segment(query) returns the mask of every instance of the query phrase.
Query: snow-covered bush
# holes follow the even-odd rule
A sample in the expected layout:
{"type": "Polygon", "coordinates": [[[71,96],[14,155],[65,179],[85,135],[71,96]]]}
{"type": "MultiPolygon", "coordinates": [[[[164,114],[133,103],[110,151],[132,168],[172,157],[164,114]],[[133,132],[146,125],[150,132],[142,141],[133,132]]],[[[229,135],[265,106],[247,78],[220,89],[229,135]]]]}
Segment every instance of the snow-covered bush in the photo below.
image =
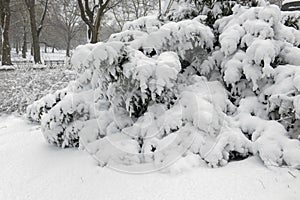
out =
{"type": "Polygon", "coordinates": [[[131,22],[125,24],[125,31],[118,33],[114,34],[110,37],[109,41],[119,41],[124,42],[130,45],[134,49],[143,51],[147,55],[153,56],[161,53],[165,51],[173,51],[177,53],[181,60],[185,60],[188,56],[188,50],[192,50],[198,48],[208,49],[212,49],[213,45],[213,34],[211,30],[206,26],[199,22],[198,18],[191,20],[183,20],[179,22],[170,22],[163,24],[159,29],[155,18],[144,17],[139,19],[136,21],[137,25],[133,26],[136,23],[131,22]],[[131,27],[138,27],[134,30],[131,30],[130,26],[131,27]],[[149,20],[153,21],[155,22],[149,22],[149,20]],[[147,24],[147,28],[144,28],[147,24]],[[156,29],[156,31],[152,31],[156,29]]]}
{"type": "Polygon", "coordinates": [[[248,116],[237,120],[238,122],[243,123],[255,122],[250,130],[243,129],[244,133],[251,135],[255,146],[263,149],[257,150],[263,160],[267,164],[286,164],[291,165],[289,160],[292,155],[285,159],[285,155],[281,153],[275,154],[274,148],[279,148],[278,151],[283,152],[287,151],[290,153],[294,151],[296,156],[299,152],[299,142],[290,140],[287,137],[297,138],[299,134],[299,124],[298,107],[299,91],[298,87],[299,59],[300,52],[298,47],[300,39],[298,30],[286,26],[280,22],[281,18],[281,13],[278,7],[272,5],[263,7],[256,7],[248,9],[244,7],[237,6],[233,8],[234,14],[231,16],[223,18],[217,21],[215,25],[220,34],[219,38],[220,48],[214,53],[222,56],[216,56],[212,55],[207,61],[203,62],[201,74],[208,74],[217,70],[221,71],[221,76],[227,89],[231,94],[231,102],[238,106],[253,97],[256,101],[247,103],[248,116]],[[271,146],[273,140],[277,141],[277,146],[271,146]],[[273,131],[274,127],[278,127],[277,132],[273,131]],[[255,136],[251,134],[258,132],[260,133],[255,136]],[[252,109],[262,109],[258,112],[252,109]],[[270,122],[264,120],[275,120],[270,122]],[[292,147],[294,150],[287,150],[292,147]],[[220,62],[220,57],[223,58],[220,62]],[[289,144],[294,142],[294,145],[289,144]]]}
{"type": "Polygon", "coordinates": [[[57,91],[53,94],[48,94],[42,98],[40,100],[36,101],[27,107],[27,111],[26,113],[28,118],[34,121],[40,122],[41,118],[44,113],[46,113],[64,97],[67,93],[67,92],[64,88],[63,90],[59,90],[57,91]]]}
{"type": "Polygon", "coordinates": [[[300,29],[300,11],[286,11],[282,12],[282,18],[281,20],[284,25],[292,27],[298,30],[300,29]]]}
{"type": "Polygon", "coordinates": [[[236,4],[253,7],[259,5],[264,5],[266,4],[264,0],[250,0],[252,1],[244,0],[213,0],[215,1],[209,0],[179,0],[169,1],[167,0],[162,7],[162,12],[163,16],[159,16],[163,19],[177,22],[182,20],[189,19],[193,19],[197,17],[201,17],[202,22],[211,27],[212,27],[216,20],[224,16],[232,15],[232,9],[236,4]]]}
{"type": "MultiPolygon", "coordinates": [[[[280,21],[280,12],[277,6],[270,6],[262,8],[260,7],[246,10],[243,8],[236,8],[235,15],[231,20],[225,19],[221,19],[216,23],[221,33],[220,36],[221,52],[224,53],[225,59],[220,65],[224,75],[224,80],[231,88],[231,94],[238,95],[241,99],[249,93],[260,96],[261,103],[268,103],[268,110],[274,120],[279,120],[278,117],[285,118],[287,114],[281,110],[285,109],[287,113],[293,111],[295,107],[288,103],[284,99],[286,95],[290,96],[294,95],[297,96],[298,92],[297,82],[293,81],[289,83],[294,77],[297,81],[297,66],[300,64],[298,56],[300,51],[297,47],[300,41],[300,32],[292,28],[284,26],[280,21]],[[278,116],[274,118],[273,112],[280,107],[278,116]],[[297,65],[295,66],[287,66],[286,64],[297,65]],[[274,106],[276,101],[278,107],[274,106]]],[[[296,118],[288,114],[295,120],[296,118]]]]}
{"type": "MultiPolygon", "coordinates": [[[[299,51],[297,47],[300,43],[299,30],[285,26],[281,21],[281,12],[277,6],[245,7],[237,5],[232,8],[233,14],[215,21],[214,31],[202,23],[202,16],[175,21],[161,21],[153,17],[144,17],[125,25],[122,32],[112,35],[108,42],[78,46],[71,61],[82,73],[80,77],[69,84],[67,88],[45,97],[28,107],[28,116],[35,120],[41,120],[43,134],[49,142],[61,147],[80,147],[86,150],[103,166],[108,165],[119,170],[149,171],[159,169],[170,164],[178,158],[185,157],[204,160],[208,165],[213,167],[225,165],[230,160],[243,158],[256,153],[266,165],[287,165],[298,169],[300,165],[300,143],[295,133],[299,130],[300,103],[299,82],[299,51]],[[215,39],[213,31],[217,32],[215,39]]],[[[263,0],[258,5],[263,5],[263,0]]]]}

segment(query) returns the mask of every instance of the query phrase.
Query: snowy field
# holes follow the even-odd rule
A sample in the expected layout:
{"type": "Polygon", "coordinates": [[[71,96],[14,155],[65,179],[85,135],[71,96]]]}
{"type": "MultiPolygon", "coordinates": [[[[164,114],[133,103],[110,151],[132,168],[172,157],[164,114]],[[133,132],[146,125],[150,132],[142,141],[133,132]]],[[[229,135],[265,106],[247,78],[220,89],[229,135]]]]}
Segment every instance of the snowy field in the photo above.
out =
{"type": "Polygon", "coordinates": [[[6,112],[4,113],[15,112],[24,113],[27,106],[48,93],[55,91],[62,88],[66,86],[69,81],[73,79],[76,75],[71,71],[67,70],[67,66],[60,66],[52,69],[48,68],[33,70],[26,66],[22,67],[12,70],[0,70],[0,112],[6,112]]]}
{"type": "Polygon", "coordinates": [[[93,158],[85,152],[74,149],[60,149],[46,143],[39,126],[30,124],[22,118],[11,116],[0,116],[0,200],[35,199],[51,200],[80,199],[99,199],[106,200],[121,199],[128,200],[143,199],[156,200],[169,199],[173,200],[177,199],[230,200],[265,200],[269,199],[276,200],[300,200],[300,171],[284,168],[266,168],[258,157],[251,157],[245,160],[231,163],[224,167],[214,169],[202,167],[188,170],[183,173],[154,173],[139,175],[135,175],[117,172],[110,169],[97,166],[93,158]]]}

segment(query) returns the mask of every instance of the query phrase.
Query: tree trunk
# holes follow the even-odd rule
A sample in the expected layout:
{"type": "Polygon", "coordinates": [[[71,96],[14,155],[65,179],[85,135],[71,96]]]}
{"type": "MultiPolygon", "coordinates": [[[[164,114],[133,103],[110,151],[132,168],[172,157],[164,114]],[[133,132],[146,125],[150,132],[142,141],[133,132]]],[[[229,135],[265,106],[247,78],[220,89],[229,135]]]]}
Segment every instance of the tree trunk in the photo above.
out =
{"type": "Polygon", "coordinates": [[[31,43],[30,53],[32,57],[34,55],[33,44],[31,43]]]}
{"type": "Polygon", "coordinates": [[[0,55],[1,55],[0,59],[2,59],[2,49],[3,45],[2,47],[3,42],[2,40],[2,36],[3,28],[2,30],[3,24],[3,19],[4,21],[3,16],[4,8],[3,1],[0,1],[0,34],[1,32],[0,39],[0,55]]]}
{"type": "MultiPolygon", "coordinates": [[[[0,55],[2,55],[2,50],[3,46],[2,37],[0,35],[0,55]]],[[[2,33],[2,28],[0,28],[0,33],[2,33]]]]}
{"type": "MultiPolygon", "coordinates": [[[[89,1],[87,0],[83,1],[85,2],[85,5],[84,5],[82,0],[77,0],[80,11],[80,14],[82,19],[86,24],[88,27],[88,39],[90,39],[90,43],[97,43],[98,41],[100,30],[101,27],[100,27],[102,19],[106,11],[107,11],[110,0],[102,1],[99,3],[96,18],[94,18],[95,11],[94,9],[90,9],[89,1]]],[[[96,7],[97,6],[93,7],[96,8],[96,7]]],[[[115,6],[117,5],[116,3],[115,6]]]]}
{"type": "Polygon", "coordinates": [[[33,41],[32,46],[33,44],[33,50],[34,62],[37,63],[41,63],[40,48],[39,41],[39,37],[38,37],[36,29],[33,29],[32,27],[32,37],[33,41]]]}
{"type": "Polygon", "coordinates": [[[162,13],[162,9],[161,0],[158,1],[159,5],[159,18],[160,18],[162,13]]]}
{"type": "Polygon", "coordinates": [[[52,53],[55,53],[55,46],[53,46],[52,49],[52,53]]]}
{"type": "Polygon", "coordinates": [[[25,2],[29,12],[30,22],[32,37],[33,52],[34,60],[35,63],[41,63],[40,49],[39,36],[43,26],[43,22],[45,18],[47,9],[48,1],[49,0],[46,0],[46,2],[44,10],[39,27],[37,29],[36,19],[35,4],[35,0],[25,0],[25,2]]]}
{"type": "Polygon", "coordinates": [[[23,39],[22,52],[22,58],[26,58],[27,48],[27,38],[26,27],[24,27],[23,39]]]}
{"type": "Polygon", "coordinates": [[[32,44],[33,50],[34,62],[37,63],[41,63],[40,50],[39,42],[38,31],[37,31],[35,15],[34,4],[32,5],[30,5],[28,9],[29,9],[30,21],[31,30],[32,36],[32,44]]]}
{"type": "Polygon", "coordinates": [[[91,36],[90,43],[97,43],[98,41],[98,30],[94,28],[90,30],[91,32],[91,36]]]}
{"type": "Polygon", "coordinates": [[[47,53],[47,45],[48,44],[44,43],[45,47],[44,45],[44,52],[47,53]]]}
{"type": "Polygon", "coordinates": [[[68,36],[67,41],[66,52],[66,56],[69,57],[70,57],[70,49],[71,41],[71,37],[68,36]]]}
{"type": "Polygon", "coordinates": [[[16,43],[16,45],[15,49],[17,54],[19,54],[19,40],[17,38],[16,43]]]}
{"type": "Polygon", "coordinates": [[[2,48],[2,65],[12,65],[11,58],[10,50],[9,37],[10,16],[10,0],[5,0],[3,4],[4,10],[4,18],[2,32],[3,41],[2,48]]]}

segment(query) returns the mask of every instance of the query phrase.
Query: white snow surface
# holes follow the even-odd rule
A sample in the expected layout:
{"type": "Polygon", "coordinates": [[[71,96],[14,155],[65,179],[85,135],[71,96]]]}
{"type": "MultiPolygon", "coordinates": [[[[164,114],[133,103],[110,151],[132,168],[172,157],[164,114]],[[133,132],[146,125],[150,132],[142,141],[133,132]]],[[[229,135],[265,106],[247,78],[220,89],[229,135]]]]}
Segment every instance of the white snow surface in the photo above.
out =
{"type": "Polygon", "coordinates": [[[30,124],[21,118],[13,116],[1,116],[0,122],[0,199],[5,200],[29,200],[41,199],[45,200],[82,199],[100,199],[105,200],[122,199],[131,200],[142,199],[146,200],[177,199],[203,199],[212,200],[216,199],[245,200],[264,200],[268,199],[277,200],[298,200],[300,196],[300,171],[284,168],[265,167],[258,157],[252,157],[242,161],[232,162],[221,168],[214,169],[205,167],[186,168],[183,161],[179,161],[164,173],[158,172],[147,174],[136,175],[117,172],[108,168],[103,168],[95,165],[95,161],[86,152],[73,149],[61,149],[47,144],[43,137],[39,126],[30,124]]]}

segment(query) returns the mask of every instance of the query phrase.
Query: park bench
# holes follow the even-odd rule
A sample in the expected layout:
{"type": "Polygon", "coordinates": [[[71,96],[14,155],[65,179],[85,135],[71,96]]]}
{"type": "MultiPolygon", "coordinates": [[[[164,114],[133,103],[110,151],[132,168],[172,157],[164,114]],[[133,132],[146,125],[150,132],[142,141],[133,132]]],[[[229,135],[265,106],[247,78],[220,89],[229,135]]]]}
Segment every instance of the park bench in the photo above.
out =
{"type": "Polygon", "coordinates": [[[65,63],[65,61],[63,60],[44,60],[44,64],[48,66],[59,65],[64,65],[65,63]]]}

